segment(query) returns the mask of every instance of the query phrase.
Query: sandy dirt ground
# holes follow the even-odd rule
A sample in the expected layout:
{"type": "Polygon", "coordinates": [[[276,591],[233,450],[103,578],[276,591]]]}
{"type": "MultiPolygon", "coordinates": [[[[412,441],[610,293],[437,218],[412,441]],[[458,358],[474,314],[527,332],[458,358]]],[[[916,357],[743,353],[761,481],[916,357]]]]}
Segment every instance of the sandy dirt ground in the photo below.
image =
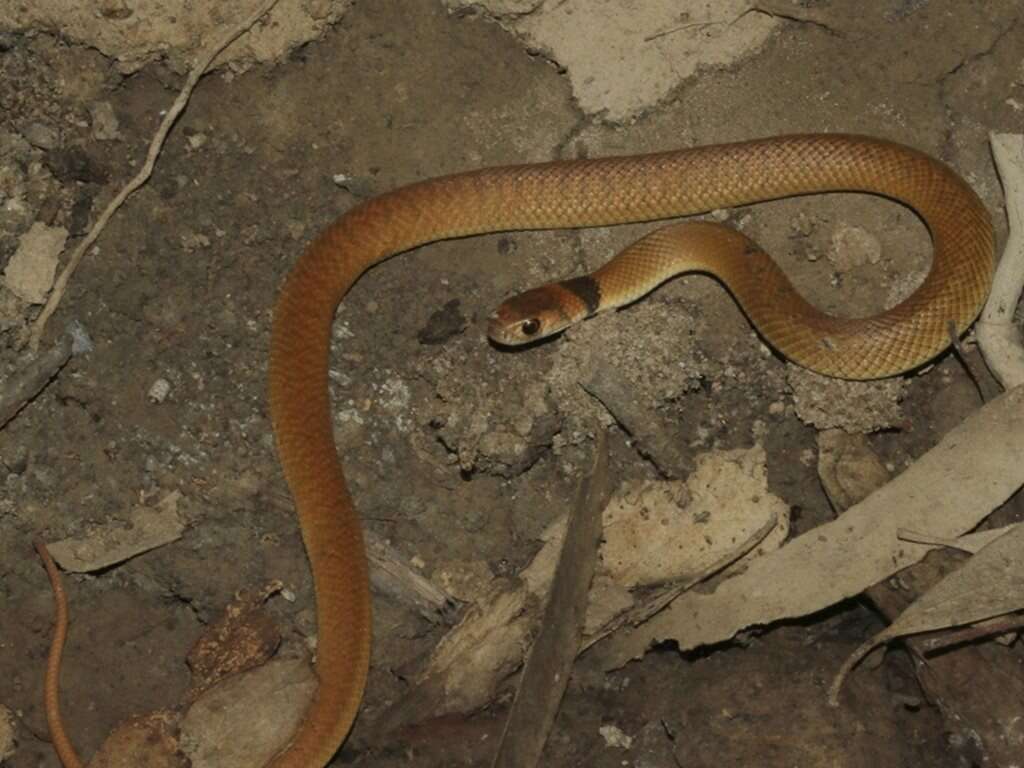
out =
{"type": "MultiPolygon", "coordinates": [[[[168,140],[151,181],[121,209],[75,276],[48,333],[51,343],[70,320],[80,322],[94,344],[0,432],[0,700],[13,728],[12,768],[56,766],[41,705],[42,674],[52,619],[51,593],[30,541],[80,535],[175,493],[185,532],[175,541],[96,573],[66,577],[74,620],[65,663],[63,702],[72,737],[86,756],[126,717],[178,705],[190,683],[185,654],[237,590],[280,579],[288,592],[264,606],[283,633],[282,653],[301,653],[316,630],[310,577],[291,503],[276,459],[265,397],[271,307],[284,274],[316,232],[366,196],[429,176],[492,164],[651,151],[793,132],[841,131],[872,134],[913,145],[951,164],[974,186],[1005,238],[1002,197],[987,145],[988,131],[1018,130],[1024,111],[1024,11],[1014,1],[878,0],[860,4],[811,0],[756,7],[724,2],[712,21],[625,1],[477,5],[435,0],[363,0],[335,14],[282,56],[206,76],[168,140]]],[[[593,441],[574,375],[590,354],[620,348],[640,405],[668,424],[687,459],[709,449],[765,446],[769,488],[789,505],[797,533],[833,517],[815,470],[816,435],[785,362],[766,351],[726,292],[704,276],[676,279],[640,304],[542,345],[515,354],[487,344],[483,323],[493,307],[516,290],[593,269],[647,228],[502,234],[431,245],[373,268],[338,310],[331,375],[337,441],[365,523],[437,581],[472,597],[471,584],[514,574],[538,550],[540,533],[570,502],[593,441]]],[[[827,708],[824,691],[843,658],[882,623],[863,603],[853,601],[806,620],[744,634],[737,642],[682,655],[667,646],[612,674],[580,659],[544,758],[550,766],[971,766],[970,752],[919,694],[908,658],[899,650],[855,672],[841,710],[827,708]]],[[[98,41],[23,21],[0,34],[0,266],[7,264],[34,223],[65,229],[72,246],[143,159],[147,143],[184,78],[177,54],[139,53],[123,61],[98,41]]],[[[824,310],[855,317],[890,306],[922,278],[930,259],[927,233],[911,213],[885,200],[836,194],[730,209],[724,217],[775,254],[802,293],[824,310]]],[[[900,389],[864,393],[863,410],[882,397],[890,409],[861,428],[896,472],[978,406],[977,390],[956,358],[947,354],[900,389]]],[[[426,722],[397,736],[373,732],[371,717],[361,719],[336,765],[486,766],[510,701],[507,695],[476,715],[426,722]]],[[[400,604],[378,597],[367,712],[402,698],[408,676],[442,632],[400,604]]],[[[39,307],[0,287],[0,377],[23,365],[18,338],[39,307]]],[[[621,430],[611,430],[612,470],[617,483],[657,475],[621,430]]],[[[109,3],[107,20],[131,17],[130,4],[109,3]]]]}

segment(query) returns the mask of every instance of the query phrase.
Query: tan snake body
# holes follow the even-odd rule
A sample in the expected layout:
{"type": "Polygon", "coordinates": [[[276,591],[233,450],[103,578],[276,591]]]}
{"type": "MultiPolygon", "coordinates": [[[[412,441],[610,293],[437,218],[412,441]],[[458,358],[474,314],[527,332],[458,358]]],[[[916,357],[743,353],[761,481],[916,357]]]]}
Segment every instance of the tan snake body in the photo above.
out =
{"type": "MultiPolygon", "coordinates": [[[[695,268],[715,274],[727,284],[764,336],[797,363],[847,378],[875,378],[907,370],[932,358],[949,344],[949,323],[961,334],[978,315],[992,278],[994,237],[988,214],[974,192],[949,168],[920,152],[882,140],[844,135],[801,135],[695,148],[650,155],[579,160],[486,169],[415,183],[370,200],[345,213],[315,239],[287,277],[275,307],[270,356],[270,409],[282,467],[294,497],[314,580],[318,617],[317,694],[291,744],[270,764],[276,768],[306,768],[325,765],[348,734],[362,699],[370,658],[371,613],[367,563],[359,518],[351,500],[333,440],[327,377],[331,327],[337,305],[364,270],[390,256],[436,240],[497,231],[600,226],[668,218],[784,197],[830,191],[862,191],[895,198],[916,210],[928,227],[934,243],[933,268],[921,286],[907,301],[875,318],[838,321],[795,304],[778,281],[782,273],[742,236],[705,225],[653,235],[633,247],[643,257],[627,268],[599,275],[602,308],[627,297],[635,280],[662,269],[672,250],[688,249],[695,268]],[[701,240],[724,253],[721,261],[699,254],[701,240]],[[754,271],[743,274],[747,262],[756,262],[754,271]]],[[[529,300],[525,316],[513,305],[499,312],[490,329],[500,337],[537,309],[529,300]]]]}

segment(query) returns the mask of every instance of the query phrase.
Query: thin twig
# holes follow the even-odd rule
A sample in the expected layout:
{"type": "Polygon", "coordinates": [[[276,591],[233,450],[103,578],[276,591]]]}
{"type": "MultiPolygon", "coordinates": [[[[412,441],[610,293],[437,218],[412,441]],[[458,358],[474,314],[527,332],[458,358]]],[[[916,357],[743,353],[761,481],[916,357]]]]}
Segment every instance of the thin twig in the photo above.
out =
{"type": "Polygon", "coordinates": [[[1024,614],[1017,612],[993,618],[970,626],[941,631],[934,636],[922,639],[922,648],[930,653],[955,645],[959,645],[979,639],[1008,634],[1020,630],[1024,625],[1024,614]]]}
{"type": "Polygon", "coordinates": [[[148,180],[170,129],[186,106],[196,85],[217,55],[238,37],[249,29],[276,4],[279,0],[264,0],[260,8],[208,48],[201,56],[189,74],[181,91],[161,123],[150,145],[146,160],[142,168],[110,202],[88,234],[76,248],[56,281],[47,303],[33,324],[30,332],[29,345],[33,353],[37,350],[47,322],[60,303],[70,279],[86,252],[96,241],[111,217],[130,195],[148,180]]]}
{"type": "Polygon", "coordinates": [[[754,8],[749,8],[736,16],[730,20],[711,20],[699,22],[692,22],[679,25],[653,33],[643,38],[642,42],[646,43],[692,28],[702,28],[721,25],[730,26],[734,24],[752,12],[764,12],[754,8]]]}
{"type": "Polygon", "coordinates": [[[685,24],[660,31],[652,34],[643,38],[642,42],[650,42],[663,37],[668,36],[687,29],[694,28],[705,27],[713,25],[727,23],[722,21],[708,21],[704,22],[696,22],[685,24]]]}
{"type": "Polygon", "coordinates": [[[975,551],[960,543],[954,538],[929,536],[930,535],[901,528],[897,530],[897,538],[903,541],[937,547],[941,547],[969,553],[973,553],[975,551]]]}
{"type": "Polygon", "coordinates": [[[947,330],[954,353],[956,357],[972,382],[982,404],[986,403],[988,400],[982,387],[980,378],[972,365],[965,349],[957,332],[956,326],[953,320],[947,320],[947,330]]]}

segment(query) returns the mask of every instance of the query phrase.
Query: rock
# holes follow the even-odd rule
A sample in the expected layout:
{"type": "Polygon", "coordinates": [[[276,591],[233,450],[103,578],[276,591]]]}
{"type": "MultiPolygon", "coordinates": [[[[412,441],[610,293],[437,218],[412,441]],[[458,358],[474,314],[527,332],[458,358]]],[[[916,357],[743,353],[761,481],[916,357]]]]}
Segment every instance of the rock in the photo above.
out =
{"type": "Polygon", "coordinates": [[[4,271],[4,281],[8,289],[22,300],[32,304],[40,304],[44,302],[52,286],[60,254],[63,250],[68,234],[67,230],[61,227],[53,227],[37,222],[20,238],[19,245],[4,271]]]}
{"type": "Polygon", "coordinates": [[[171,391],[171,384],[166,378],[158,378],[153,382],[148,391],[147,396],[150,401],[155,404],[160,404],[165,402],[171,391]]]}
{"type": "Polygon", "coordinates": [[[263,765],[286,744],[293,734],[313,695],[317,683],[313,671],[304,660],[282,659],[267,664],[249,672],[230,677],[201,696],[188,710],[181,725],[181,742],[193,765],[208,768],[248,768],[254,765],[263,765]]]}
{"type": "Polygon", "coordinates": [[[69,538],[48,544],[52,556],[64,570],[78,573],[89,572],[109,567],[142,553],[179,539],[184,532],[186,523],[177,507],[181,494],[174,490],[153,507],[138,506],[128,514],[129,527],[114,522],[92,528],[86,536],[79,538],[69,538]]]}
{"type": "Polygon", "coordinates": [[[114,112],[111,102],[103,101],[90,106],[90,112],[92,119],[92,134],[97,140],[106,141],[116,140],[121,138],[119,131],[119,122],[114,112]]]}
{"type": "Polygon", "coordinates": [[[696,468],[686,482],[637,482],[626,484],[615,496],[604,512],[604,540],[601,547],[601,569],[618,583],[629,588],[654,585],[686,578],[713,568],[739,542],[747,540],[753,532],[775,523],[778,530],[764,546],[779,547],[788,533],[788,505],[768,490],[766,458],[761,445],[748,449],[707,452],[698,458],[696,468]]]}
{"type": "Polygon", "coordinates": [[[520,38],[530,52],[539,52],[566,70],[579,106],[585,114],[600,114],[605,120],[620,121],[631,119],[670,95],[682,79],[692,76],[699,68],[724,67],[756,53],[777,27],[780,21],[768,13],[748,13],[750,5],[739,0],[722,0],[712,3],[695,0],[651,0],[641,3],[604,3],[597,6],[589,0],[563,0],[557,3],[540,3],[533,0],[446,0],[448,6],[456,10],[482,6],[503,26],[520,38]]]}

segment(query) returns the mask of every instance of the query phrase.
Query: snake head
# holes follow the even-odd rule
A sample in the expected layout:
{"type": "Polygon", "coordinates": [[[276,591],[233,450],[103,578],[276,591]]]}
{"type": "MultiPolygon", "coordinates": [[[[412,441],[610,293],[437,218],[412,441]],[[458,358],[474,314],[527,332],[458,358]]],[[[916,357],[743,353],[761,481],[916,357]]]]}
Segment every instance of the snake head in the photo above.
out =
{"type": "Polygon", "coordinates": [[[573,316],[557,284],[551,284],[523,292],[503,302],[491,315],[488,322],[488,336],[495,343],[508,346],[519,346],[545,338],[563,330],[581,318],[573,316]]]}

